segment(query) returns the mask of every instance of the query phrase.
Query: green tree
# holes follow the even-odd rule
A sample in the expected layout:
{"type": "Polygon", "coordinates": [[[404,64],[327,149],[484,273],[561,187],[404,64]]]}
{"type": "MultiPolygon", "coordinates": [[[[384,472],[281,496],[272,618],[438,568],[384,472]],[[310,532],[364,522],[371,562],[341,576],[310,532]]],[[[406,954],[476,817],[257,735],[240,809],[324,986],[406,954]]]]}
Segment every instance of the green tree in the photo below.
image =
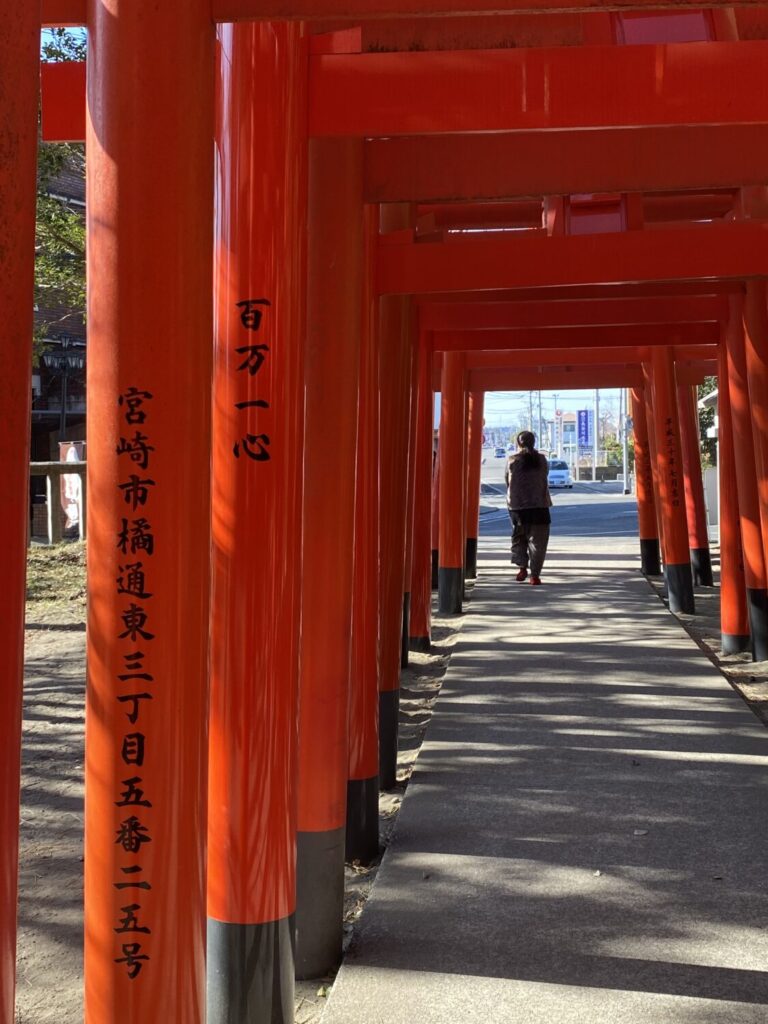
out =
{"type": "MultiPolygon", "coordinates": [[[[707,430],[715,426],[715,407],[699,409],[699,418],[700,436],[699,440],[702,459],[702,463],[705,467],[716,465],[717,443],[716,439],[707,437],[707,430]]],[[[718,389],[718,377],[711,376],[705,378],[704,383],[698,386],[698,396],[700,400],[718,389]]]]}
{"type": "MultiPolygon", "coordinates": [[[[37,317],[35,332],[35,362],[39,359],[45,340],[58,323],[72,315],[85,316],[86,297],[85,288],[86,236],[83,212],[55,195],[51,185],[62,172],[66,171],[85,176],[85,148],[80,144],[43,143],[41,139],[39,146],[37,190],[35,304],[44,314],[37,317]]],[[[85,34],[60,28],[44,33],[41,50],[43,61],[84,60],[86,44],[85,34]]]]}

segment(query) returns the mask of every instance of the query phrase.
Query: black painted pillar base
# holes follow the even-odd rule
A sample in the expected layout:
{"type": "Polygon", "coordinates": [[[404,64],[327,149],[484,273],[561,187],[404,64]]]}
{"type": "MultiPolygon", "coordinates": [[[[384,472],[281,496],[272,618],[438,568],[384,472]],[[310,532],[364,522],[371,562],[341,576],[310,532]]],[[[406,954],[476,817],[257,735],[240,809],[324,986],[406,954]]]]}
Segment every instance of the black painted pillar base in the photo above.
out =
{"type": "Polygon", "coordinates": [[[463,597],[464,581],[462,568],[448,568],[440,566],[438,578],[438,602],[440,614],[461,614],[463,606],[463,597]]]}
{"type": "Polygon", "coordinates": [[[343,933],[344,871],[345,832],[343,828],[320,832],[297,832],[296,978],[301,980],[319,978],[336,968],[341,963],[343,933]]]}
{"type": "Polygon", "coordinates": [[[665,575],[669,607],[672,612],[688,614],[695,614],[695,606],[693,584],[693,577],[690,562],[680,564],[669,564],[665,566],[665,575]]]}
{"type": "Polygon", "coordinates": [[[410,607],[411,595],[409,591],[403,594],[401,641],[401,657],[400,662],[401,668],[408,668],[409,664],[409,639],[410,617],[410,607]]]}
{"type": "Polygon", "coordinates": [[[415,651],[423,653],[431,653],[431,640],[429,636],[420,637],[412,636],[409,639],[409,647],[411,651],[415,651]]]}
{"type": "Polygon", "coordinates": [[[438,588],[438,577],[439,557],[439,553],[437,549],[433,549],[431,553],[432,557],[431,590],[436,591],[438,588]]]}
{"type": "Polygon", "coordinates": [[[764,590],[746,588],[748,613],[752,638],[752,644],[753,660],[758,661],[768,660],[768,594],[764,590]]]}
{"type": "Polygon", "coordinates": [[[707,546],[706,548],[691,549],[690,553],[693,576],[695,585],[710,587],[714,587],[714,582],[711,561],[710,550],[707,546]]]}
{"type": "Polygon", "coordinates": [[[640,539],[641,567],[641,572],[648,576],[658,576],[662,575],[659,540],[655,537],[650,539],[640,539]]]}
{"type": "Polygon", "coordinates": [[[466,541],[465,562],[465,575],[467,579],[477,579],[477,562],[478,542],[477,538],[473,538],[467,537],[466,541]]]}
{"type": "Polygon", "coordinates": [[[350,862],[357,861],[368,866],[379,854],[379,780],[377,776],[368,779],[348,780],[347,797],[347,818],[345,842],[345,861],[350,862]]]}
{"type": "Polygon", "coordinates": [[[399,698],[399,689],[379,692],[379,785],[382,790],[392,790],[396,785],[398,734],[399,698]]]}
{"type": "Polygon", "coordinates": [[[228,923],[209,918],[207,933],[207,1024],[250,1024],[257,1021],[266,1024],[294,1024],[294,944],[295,922],[292,916],[273,922],[253,925],[228,923]]]}
{"type": "Polygon", "coordinates": [[[724,655],[742,653],[751,649],[751,635],[738,635],[721,633],[721,650],[724,655]]]}

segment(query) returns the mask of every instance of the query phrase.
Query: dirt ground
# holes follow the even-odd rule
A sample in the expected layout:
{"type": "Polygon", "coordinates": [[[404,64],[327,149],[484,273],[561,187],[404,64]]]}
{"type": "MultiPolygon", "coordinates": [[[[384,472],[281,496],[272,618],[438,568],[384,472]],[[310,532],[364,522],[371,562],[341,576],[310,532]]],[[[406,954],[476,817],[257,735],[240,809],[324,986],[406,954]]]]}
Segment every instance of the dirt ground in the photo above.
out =
{"type": "MultiPolygon", "coordinates": [[[[85,669],[85,554],[83,546],[72,542],[55,548],[35,547],[30,550],[26,634],[26,657],[23,735],[18,968],[16,1024],[58,1024],[82,1020],[83,781],[85,669]]],[[[456,639],[456,620],[446,621],[434,619],[434,649],[431,655],[412,654],[410,667],[402,672],[398,787],[380,798],[382,852],[392,833],[397,813],[456,639]]],[[[378,862],[369,868],[349,864],[346,869],[345,940],[348,944],[376,876],[378,862]]],[[[320,1018],[333,978],[297,984],[296,1024],[315,1024],[320,1018]]]]}
{"type": "MultiPolygon", "coordinates": [[[[764,724],[768,725],[768,662],[754,662],[748,652],[739,654],[724,655],[721,649],[719,587],[719,552],[717,548],[712,548],[713,573],[716,586],[711,588],[697,587],[695,595],[696,612],[694,616],[678,614],[678,619],[692,638],[722,673],[736,692],[740,694],[755,714],[764,724]]],[[[663,581],[659,578],[649,581],[661,599],[665,601],[663,581]]]]}

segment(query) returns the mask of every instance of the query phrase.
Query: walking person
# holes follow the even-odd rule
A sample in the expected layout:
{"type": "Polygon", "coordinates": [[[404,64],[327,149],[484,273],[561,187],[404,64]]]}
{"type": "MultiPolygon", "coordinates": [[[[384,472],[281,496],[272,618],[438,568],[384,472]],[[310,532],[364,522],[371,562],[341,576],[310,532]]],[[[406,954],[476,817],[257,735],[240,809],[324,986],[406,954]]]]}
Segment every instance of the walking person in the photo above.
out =
{"type": "Polygon", "coordinates": [[[518,451],[508,461],[505,473],[507,488],[507,501],[512,527],[511,562],[520,567],[515,579],[520,582],[527,580],[530,569],[530,584],[541,585],[541,572],[546,555],[550,532],[552,500],[548,489],[548,459],[535,448],[536,438],[532,431],[523,431],[517,437],[518,451]]]}

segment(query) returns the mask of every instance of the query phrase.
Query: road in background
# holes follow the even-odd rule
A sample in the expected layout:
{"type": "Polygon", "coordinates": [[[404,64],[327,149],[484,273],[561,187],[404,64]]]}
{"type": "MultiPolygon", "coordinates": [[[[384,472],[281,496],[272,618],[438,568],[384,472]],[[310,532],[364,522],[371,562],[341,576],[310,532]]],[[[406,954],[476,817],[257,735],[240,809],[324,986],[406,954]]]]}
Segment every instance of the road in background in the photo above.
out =
{"type": "MultiPolygon", "coordinates": [[[[553,543],[557,538],[596,537],[629,538],[637,535],[637,522],[636,501],[633,495],[623,496],[621,483],[613,482],[599,483],[582,482],[574,484],[572,489],[553,489],[552,530],[553,543]]],[[[506,509],[504,474],[506,459],[494,457],[494,449],[483,449],[481,509],[481,548],[484,538],[499,538],[510,534],[509,518],[506,509]]]]}

